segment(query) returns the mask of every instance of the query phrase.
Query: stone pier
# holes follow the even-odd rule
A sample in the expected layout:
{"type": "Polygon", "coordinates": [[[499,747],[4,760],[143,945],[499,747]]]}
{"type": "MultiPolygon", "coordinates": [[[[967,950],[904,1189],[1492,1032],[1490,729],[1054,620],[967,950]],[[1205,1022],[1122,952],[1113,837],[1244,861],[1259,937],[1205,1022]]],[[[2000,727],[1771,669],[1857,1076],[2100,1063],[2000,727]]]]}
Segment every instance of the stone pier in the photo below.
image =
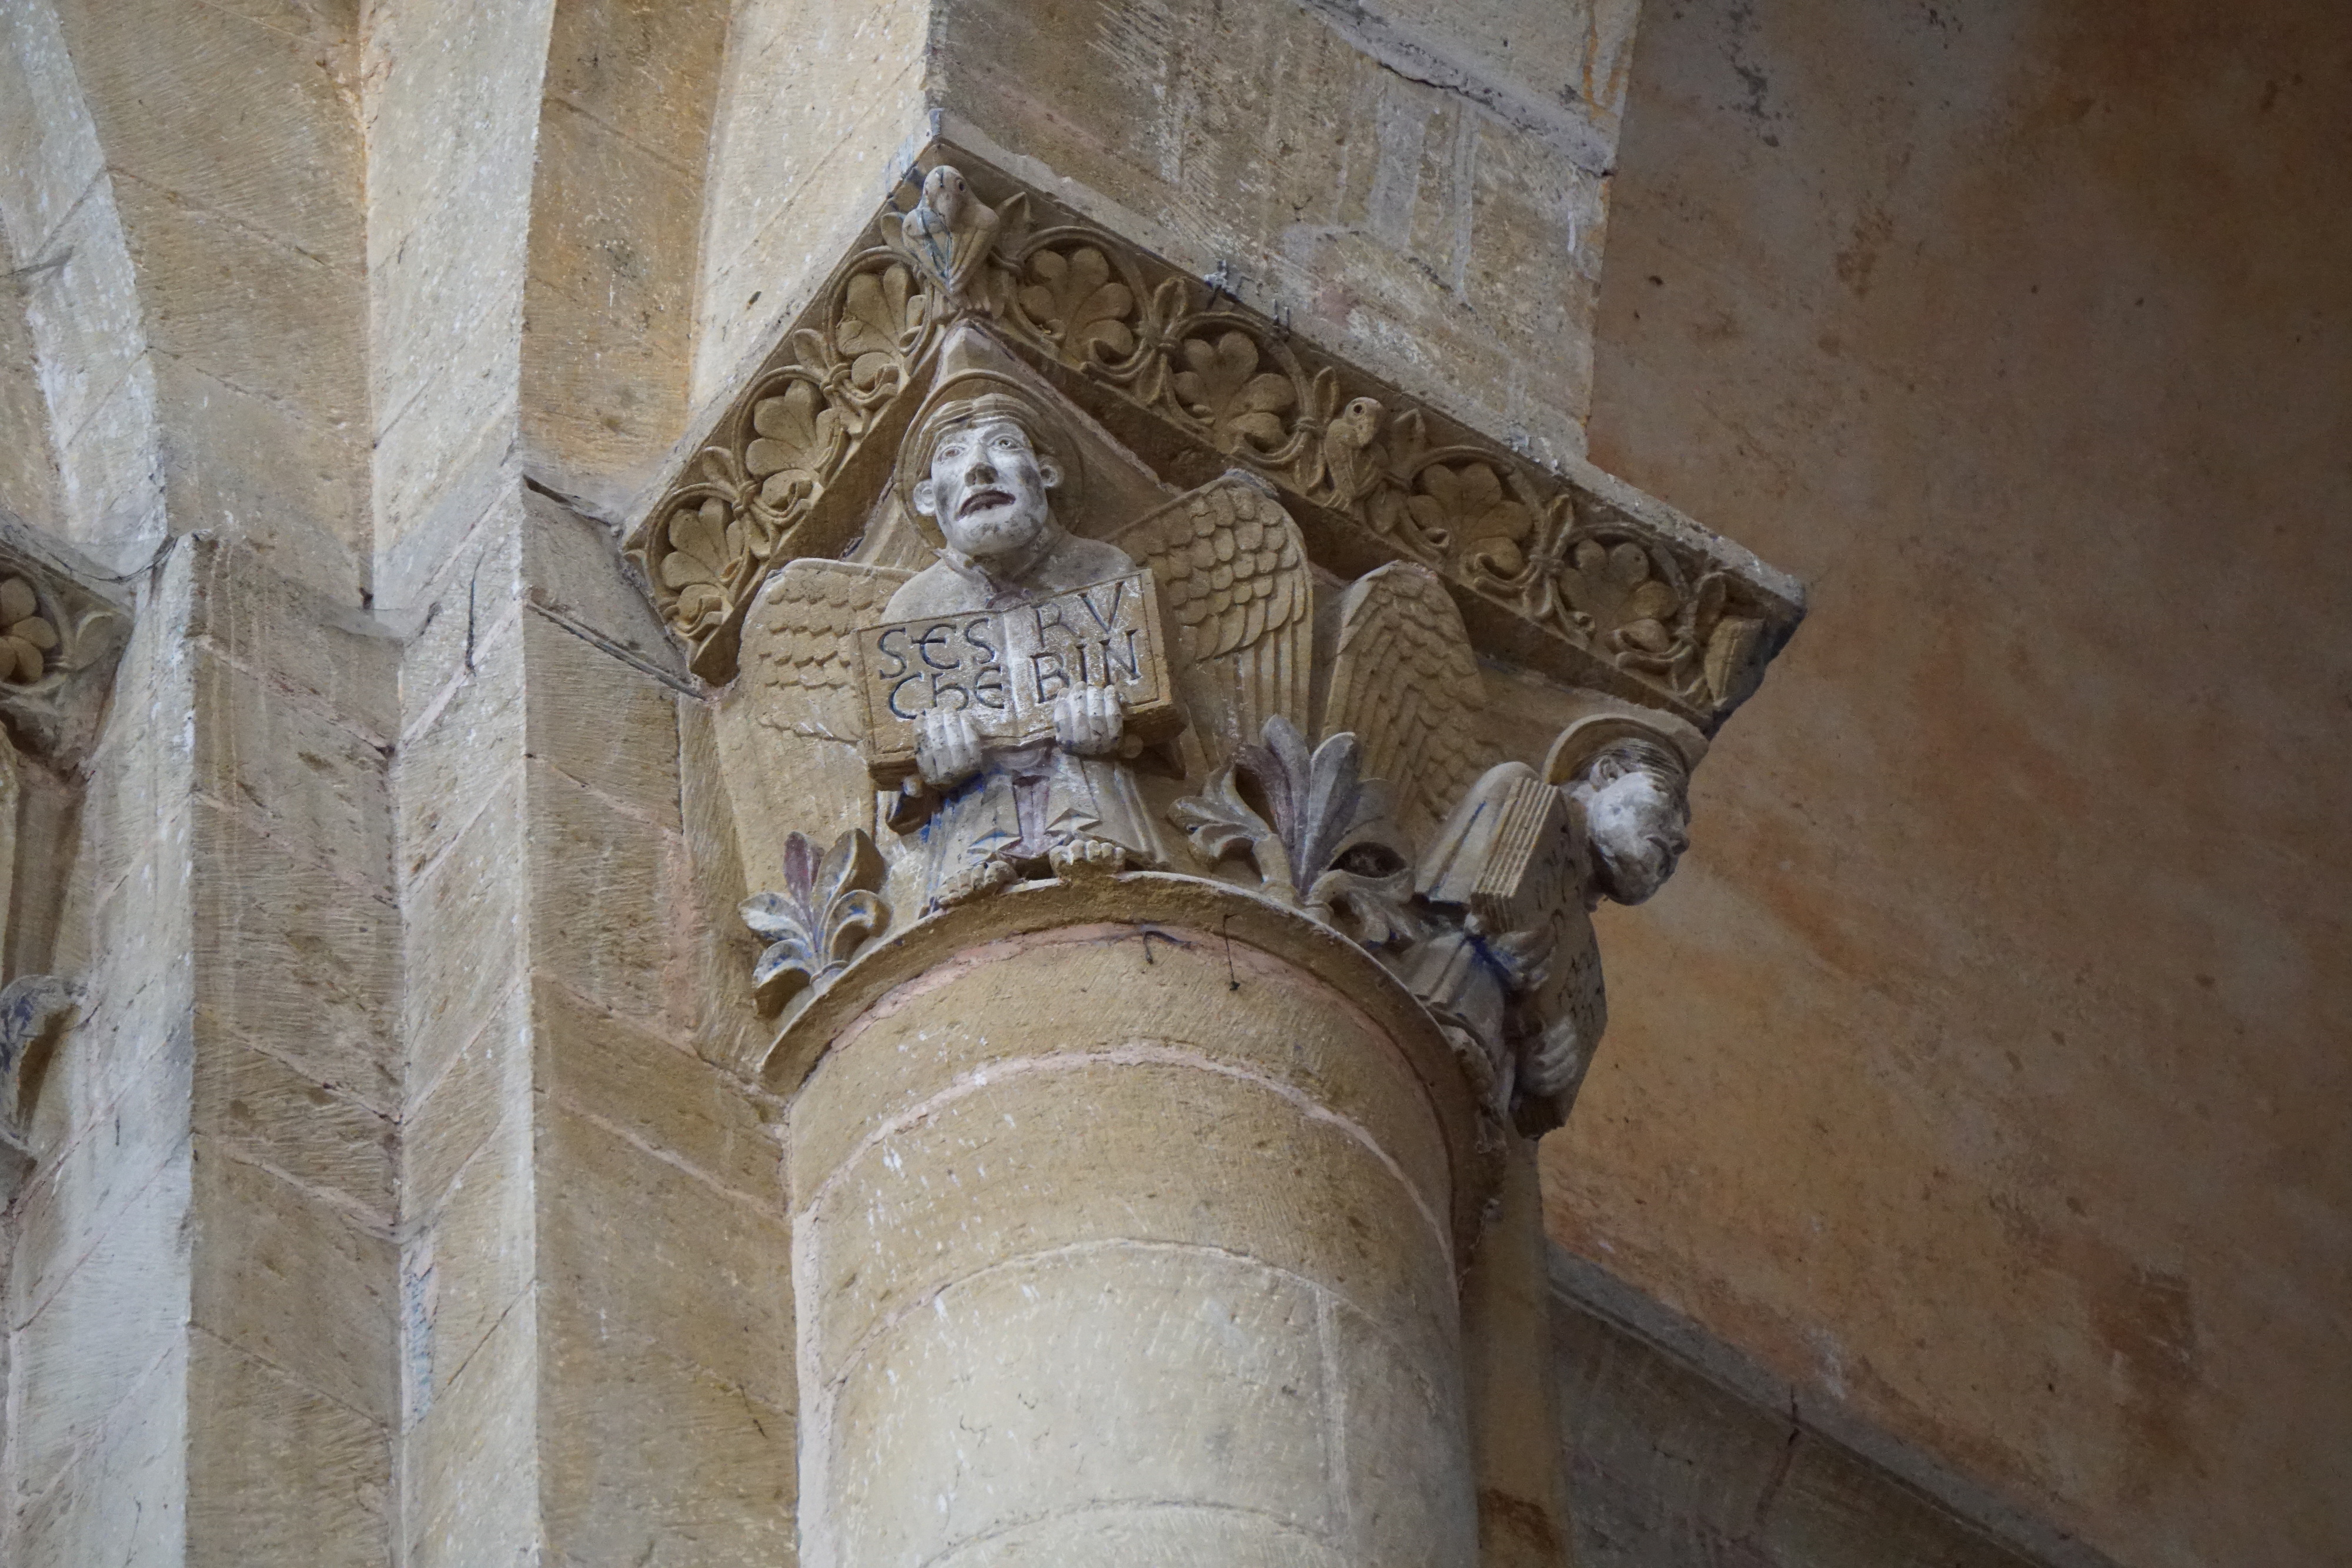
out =
{"type": "Polygon", "coordinates": [[[1457,1218],[1475,1215],[1486,1181],[1458,1067],[1393,979],[1307,922],[1230,894],[1227,911],[1164,878],[1123,887],[1129,919],[1063,925],[960,947],[882,989],[843,1027],[793,1103],[791,1165],[802,1412],[803,1563],[813,1568],[1048,1562],[1466,1564],[1475,1561],[1475,1506],[1461,1376],[1457,1218]],[[1237,913],[1256,941],[1222,935],[1237,913]]]}

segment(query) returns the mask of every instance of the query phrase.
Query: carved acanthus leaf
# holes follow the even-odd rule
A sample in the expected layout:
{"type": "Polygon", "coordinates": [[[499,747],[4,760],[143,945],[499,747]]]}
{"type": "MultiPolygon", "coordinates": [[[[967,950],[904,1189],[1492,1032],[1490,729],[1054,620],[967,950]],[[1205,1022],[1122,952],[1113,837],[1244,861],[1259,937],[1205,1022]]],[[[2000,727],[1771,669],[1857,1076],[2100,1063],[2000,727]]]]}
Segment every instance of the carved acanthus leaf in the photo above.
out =
{"type": "Polygon", "coordinates": [[[1213,863],[1236,852],[1246,856],[1257,871],[1263,890],[1365,944],[1381,947],[1406,939],[1418,930],[1409,909],[1412,879],[1412,861],[1390,815],[1386,785],[1361,776],[1357,737],[1346,733],[1330,736],[1310,754],[1295,726],[1277,715],[1265,721],[1262,742],[1244,746],[1211,778],[1205,794],[1178,800],[1170,813],[1205,860],[1213,863]]]}
{"type": "Polygon", "coordinates": [[[890,912],[878,895],[886,873],[878,849],[862,829],[843,833],[821,858],[814,841],[799,831],[789,835],[782,858],[784,890],[756,894],[740,907],[745,925],[770,943],[756,963],[752,977],[755,995],[763,1011],[776,1011],[789,999],[803,1005],[836,976],[859,946],[887,927],[890,912]]]}

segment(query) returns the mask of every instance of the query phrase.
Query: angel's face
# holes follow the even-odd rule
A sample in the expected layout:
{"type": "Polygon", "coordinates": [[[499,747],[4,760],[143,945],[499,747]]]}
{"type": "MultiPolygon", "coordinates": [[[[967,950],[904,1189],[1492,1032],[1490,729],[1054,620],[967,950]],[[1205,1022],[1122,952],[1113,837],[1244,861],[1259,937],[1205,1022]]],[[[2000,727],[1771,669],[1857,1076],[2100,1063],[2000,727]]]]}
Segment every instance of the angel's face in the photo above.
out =
{"type": "Polygon", "coordinates": [[[982,560],[1015,556],[1035,545],[1052,524],[1047,492],[1060,482],[1059,470],[1051,459],[1037,454],[1027,433],[1015,419],[999,416],[946,432],[932,449],[929,477],[915,484],[913,497],[917,509],[936,520],[949,546],[965,556],[982,560]]]}
{"type": "Polygon", "coordinates": [[[1616,766],[1604,758],[1570,792],[1582,807],[1602,892],[1618,904],[1638,904],[1655,894],[1671,876],[1687,845],[1688,809],[1682,790],[1647,768],[1616,766]]]}

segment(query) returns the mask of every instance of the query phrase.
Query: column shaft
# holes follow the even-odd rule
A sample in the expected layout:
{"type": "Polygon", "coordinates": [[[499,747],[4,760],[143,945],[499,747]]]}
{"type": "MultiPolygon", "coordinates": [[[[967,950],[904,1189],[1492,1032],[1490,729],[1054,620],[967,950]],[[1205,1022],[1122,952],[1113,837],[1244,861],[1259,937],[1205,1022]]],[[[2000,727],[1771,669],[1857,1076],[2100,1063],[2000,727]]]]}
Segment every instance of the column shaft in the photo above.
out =
{"type": "Polygon", "coordinates": [[[890,992],[844,1030],[793,1110],[795,1275],[803,1401],[803,1561],[824,1568],[1043,1562],[1469,1564],[1475,1553],[1450,1219],[1454,1176],[1435,1108],[1398,1042],[1329,984],[1281,958],[1208,932],[1117,925],[1066,927],[970,948],[890,992]]]}

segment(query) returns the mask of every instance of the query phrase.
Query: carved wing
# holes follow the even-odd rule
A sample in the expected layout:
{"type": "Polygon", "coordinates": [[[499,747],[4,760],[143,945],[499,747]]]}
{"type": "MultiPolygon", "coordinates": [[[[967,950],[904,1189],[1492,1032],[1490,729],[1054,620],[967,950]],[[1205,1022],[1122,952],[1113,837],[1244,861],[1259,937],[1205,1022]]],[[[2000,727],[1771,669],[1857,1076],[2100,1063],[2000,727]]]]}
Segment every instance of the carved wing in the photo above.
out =
{"type": "Polygon", "coordinates": [[[1257,740],[1266,718],[1279,714],[1303,731],[1307,722],[1312,647],[1311,589],[1305,549],[1297,525],[1265,483],[1239,471],[1231,471],[1134,521],[1112,541],[1153,571],[1178,649],[1178,680],[1195,730],[1213,767],[1228,758],[1239,745],[1257,740]]]}
{"type": "Polygon", "coordinates": [[[1391,781],[1399,823],[1414,844],[1421,845],[1481,772],[1477,724],[1484,699],[1482,678],[1458,608],[1434,574],[1420,565],[1397,561],[1364,575],[1345,594],[1323,728],[1324,736],[1352,730],[1360,739],[1363,774],[1391,781]]]}
{"type": "Polygon", "coordinates": [[[890,594],[911,573],[834,559],[794,559],[772,574],[750,612],[743,630],[739,679],[718,703],[712,725],[748,893],[776,888],[790,832],[797,830],[828,842],[847,830],[873,827],[874,794],[859,747],[865,722],[850,632],[881,620],[890,594]]]}
{"type": "Polygon", "coordinates": [[[761,726],[796,735],[856,743],[862,735],[865,720],[850,632],[857,626],[880,622],[891,594],[912,572],[829,559],[793,559],[773,574],[746,621],[740,661],[746,693],[761,726]]]}

